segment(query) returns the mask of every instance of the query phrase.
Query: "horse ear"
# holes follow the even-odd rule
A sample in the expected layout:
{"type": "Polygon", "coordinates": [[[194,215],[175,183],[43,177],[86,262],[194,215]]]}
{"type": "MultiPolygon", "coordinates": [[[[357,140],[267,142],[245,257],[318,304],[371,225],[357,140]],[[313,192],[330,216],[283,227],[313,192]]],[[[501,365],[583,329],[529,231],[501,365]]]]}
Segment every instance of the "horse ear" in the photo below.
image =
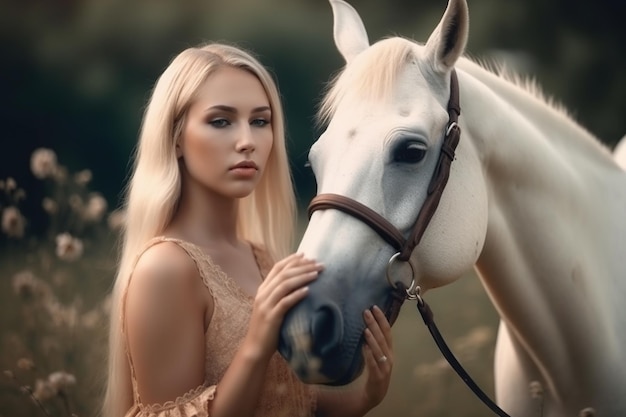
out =
{"type": "Polygon", "coordinates": [[[427,41],[425,48],[435,70],[441,72],[447,72],[451,70],[460,56],[464,53],[468,38],[469,20],[469,14],[466,0],[449,0],[446,10],[441,20],[427,41]]]}
{"type": "Polygon", "coordinates": [[[358,54],[369,47],[369,43],[368,36],[363,23],[357,11],[350,5],[342,0],[329,0],[332,7],[334,19],[334,30],[333,32],[335,44],[347,64],[358,54]]]}

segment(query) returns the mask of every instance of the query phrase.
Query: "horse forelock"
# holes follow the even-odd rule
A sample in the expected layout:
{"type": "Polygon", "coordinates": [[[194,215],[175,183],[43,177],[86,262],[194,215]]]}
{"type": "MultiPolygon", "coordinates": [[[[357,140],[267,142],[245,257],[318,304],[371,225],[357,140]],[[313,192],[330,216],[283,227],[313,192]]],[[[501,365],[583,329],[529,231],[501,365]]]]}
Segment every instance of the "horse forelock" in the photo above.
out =
{"type": "Polygon", "coordinates": [[[319,107],[318,119],[323,125],[328,123],[341,103],[346,99],[353,99],[365,101],[378,101],[382,102],[390,100],[392,91],[402,69],[415,55],[415,48],[416,44],[412,41],[401,37],[392,37],[377,42],[359,55],[348,65],[330,82],[326,94],[319,107]]]}

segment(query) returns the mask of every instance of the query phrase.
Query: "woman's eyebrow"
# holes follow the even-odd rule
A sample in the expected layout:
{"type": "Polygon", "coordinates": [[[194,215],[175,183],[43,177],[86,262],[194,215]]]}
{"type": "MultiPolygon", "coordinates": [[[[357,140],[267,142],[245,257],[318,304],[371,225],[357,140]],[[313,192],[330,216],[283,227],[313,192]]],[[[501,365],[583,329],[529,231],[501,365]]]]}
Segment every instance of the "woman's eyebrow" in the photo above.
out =
{"type": "MultiPolygon", "coordinates": [[[[237,109],[234,107],[226,105],[215,105],[206,109],[205,111],[219,110],[231,113],[237,113],[237,109]]],[[[260,107],[253,108],[251,112],[255,113],[267,111],[271,111],[271,107],[267,106],[258,106],[260,107]]]]}

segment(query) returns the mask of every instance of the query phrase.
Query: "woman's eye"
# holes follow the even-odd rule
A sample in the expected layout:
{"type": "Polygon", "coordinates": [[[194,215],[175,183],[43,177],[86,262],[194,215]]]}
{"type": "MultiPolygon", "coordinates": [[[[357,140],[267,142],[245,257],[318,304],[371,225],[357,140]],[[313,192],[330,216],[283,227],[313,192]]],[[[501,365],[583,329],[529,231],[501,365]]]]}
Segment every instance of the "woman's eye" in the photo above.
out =
{"type": "Polygon", "coordinates": [[[263,127],[269,124],[270,123],[269,120],[262,118],[258,118],[260,119],[254,119],[251,124],[255,126],[262,127],[263,127]]]}
{"type": "Polygon", "coordinates": [[[217,128],[221,128],[225,127],[230,124],[229,123],[228,120],[224,119],[212,119],[214,120],[210,120],[209,123],[210,125],[217,128]]]}
{"type": "Polygon", "coordinates": [[[393,158],[394,162],[406,163],[410,163],[412,164],[420,162],[425,157],[426,153],[426,149],[424,144],[416,142],[410,142],[408,141],[403,143],[396,147],[393,154],[393,158]]]}

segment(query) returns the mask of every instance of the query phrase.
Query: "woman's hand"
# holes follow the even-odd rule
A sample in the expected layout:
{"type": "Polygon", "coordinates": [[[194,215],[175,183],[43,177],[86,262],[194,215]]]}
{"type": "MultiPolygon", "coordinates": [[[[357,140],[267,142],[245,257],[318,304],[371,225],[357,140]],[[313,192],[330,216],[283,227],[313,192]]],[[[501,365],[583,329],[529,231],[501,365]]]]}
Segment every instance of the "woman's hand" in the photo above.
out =
{"type": "Polygon", "coordinates": [[[315,280],[322,268],[321,264],[306,258],[301,254],[292,254],[275,264],[258,289],[254,302],[252,316],[250,321],[248,333],[246,338],[258,349],[257,353],[267,360],[277,349],[279,333],[284,317],[288,310],[305,297],[308,291],[307,284],[315,280]]]}
{"type": "Polygon", "coordinates": [[[364,311],[364,319],[367,326],[364,333],[366,343],[363,347],[363,354],[368,374],[364,389],[363,395],[364,404],[367,410],[375,407],[383,400],[387,392],[390,382],[393,365],[393,353],[392,334],[391,327],[384,314],[378,306],[374,306],[371,310],[364,311]]]}

